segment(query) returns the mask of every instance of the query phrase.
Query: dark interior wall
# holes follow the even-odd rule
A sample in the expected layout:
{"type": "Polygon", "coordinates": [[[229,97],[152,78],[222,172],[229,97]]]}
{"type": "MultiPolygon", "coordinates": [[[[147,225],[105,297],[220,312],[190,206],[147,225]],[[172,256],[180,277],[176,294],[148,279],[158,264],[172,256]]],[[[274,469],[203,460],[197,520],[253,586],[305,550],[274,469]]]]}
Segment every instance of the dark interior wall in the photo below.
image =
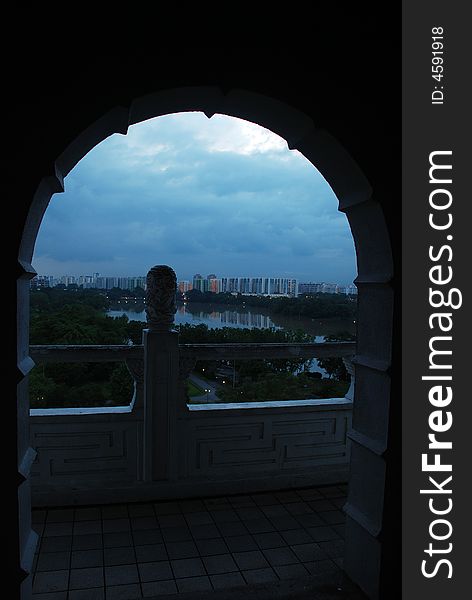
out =
{"type": "MultiPolygon", "coordinates": [[[[391,238],[395,267],[395,286],[396,302],[392,397],[397,405],[390,418],[391,431],[389,453],[398,456],[398,469],[392,466],[387,476],[386,503],[384,518],[384,560],[390,561],[390,581],[399,574],[398,539],[399,506],[400,424],[400,389],[398,352],[400,325],[400,226],[401,180],[400,114],[401,98],[398,38],[389,34],[392,24],[386,29],[383,23],[366,23],[354,29],[354,35],[333,32],[301,48],[285,45],[232,50],[218,48],[190,48],[183,52],[139,46],[133,50],[116,49],[87,54],[65,48],[60,52],[41,49],[12,64],[10,92],[6,102],[4,139],[13,150],[7,157],[4,193],[11,209],[8,214],[8,229],[14,232],[14,244],[9,245],[9,263],[13,268],[15,280],[18,275],[17,260],[21,235],[32,198],[42,178],[54,172],[54,161],[75,137],[109,110],[117,106],[128,106],[133,99],[153,92],[182,86],[205,85],[217,86],[225,92],[238,88],[262,94],[282,101],[311,117],[317,127],[325,129],[337,139],[357,162],[371,184],[376,200],[382,206],[391,238]]],[[[16,407],[10,403],[5,417],[12,425],[16,420],[16,407]]],[[[15,484],[11,489],[12,517],[18,504],[15,484]]],[[[10,456],[12,482],[16,477],[16,456],[10,456]]],[[[12,324],[16,309],[14,296],[11,303],[12,324]]]]}
{"type": "MultiPolygon", "coordinates": [[[[388,208],[391,202],[383,200],[392,193],[393,180],[399,171],[393,166],[398,161],[399,103],[394,116],[391,111],[394,96],[400,101],[400,90],[385,59],[392,54],[392,44],[382,30],[361,32],[350,39],[329,39],[314,45],[310,50],[280,48],[252,49],[222,52],[218,49],[190,50],[187,54],[157,51],[122,52],[111,50],[96,55],[65,51],[59,59],[54,52],[30,56],[15,72],[16,82],[7,101],[8,119],[7,127],[20,147],[7,173],[14,178],[21,172],[21,201],[16,212],[19,228],[24,220],[24,211],[40,180],[45,174],[53,172],[55,159],[73,138],[115,105],[128,106],[133,98],[164,89],[196,85],[216,85],[226,92],[237,87],[279,99],[310,116],[317,127],[324,128],[337,138],[359,164],[376,191],[377,200],[388,208]]],[[[17,180],[12,182],[19,193],[17,180]]]]}

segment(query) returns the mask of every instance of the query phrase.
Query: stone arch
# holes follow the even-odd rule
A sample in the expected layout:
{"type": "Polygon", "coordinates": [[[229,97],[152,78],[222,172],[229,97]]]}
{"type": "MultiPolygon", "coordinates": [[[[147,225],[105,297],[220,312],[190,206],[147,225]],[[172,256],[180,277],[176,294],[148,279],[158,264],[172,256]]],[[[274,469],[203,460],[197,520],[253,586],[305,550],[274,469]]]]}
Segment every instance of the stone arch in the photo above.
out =
{"type": "MultiPolygon", "coordinates": [[[[276,133],[285,139],[291,149],[297,149],[319,170],[331,186],[339,201],[339,210],[346,214],[355,243],[358,271],[358,338],[355,362],[356,382],[351,439],[351,473],[347,506],[345,571],[372,598],[378,597],[382,566],[382,535],[386,461],[384,456],[388,443],[389,423],[390,367],[392,348],[393,290],[390,284],[393,277],[393,262],[389,236],[381,206],[375,199],[373,189],[359,167],[340,143],[326,131],[317,127],[311,118],[278,100],[236,88],[224,94],[219,87],[186,87],[157,92],[133,100],[129,107],[117,106],[93,123],[70,143],[56,159],[53,174],[43,178],[34,195],[24,228],[19,254],[20,275],[18,280],[19,368],[19,419],[24,461],[24,480],[27,485],[28,462],[34,454],[29,447],[27,419],[28,403],[26,388],[22,383],[34,364],[28,355],[28,299],[29,279],[35,274],[31,264],[35,241],[42,218],[52,195],[63,190],[63,180],[76,164],[95,146],[113,133],[126,134],[129,126],[155,117],[178,112],[201,111],[209,117],[218,113],[251,121],[276,133]]],[[[30,527],[26,515],[23,520],[25,531],[30,527]]],[[[26,513],[28,508],[26,499],[21,512],[26,513]]]]}

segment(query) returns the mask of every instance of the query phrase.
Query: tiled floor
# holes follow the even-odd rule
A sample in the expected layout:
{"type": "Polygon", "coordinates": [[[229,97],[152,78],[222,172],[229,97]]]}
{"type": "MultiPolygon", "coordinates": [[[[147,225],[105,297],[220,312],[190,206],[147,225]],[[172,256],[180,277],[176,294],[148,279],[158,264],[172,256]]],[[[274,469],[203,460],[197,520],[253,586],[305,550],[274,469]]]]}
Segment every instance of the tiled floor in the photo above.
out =
{"type": "Polygon", "coordinates": [[[180,501],[42,510],[33,511],[33,526],[40,536],[33,583],[33,600],[123,600],[190,591],[216,590],[338,571],[342,565],[344,517],[342,510],[346,492],[345,486],[326,486],[298,490],[180,501]]]}

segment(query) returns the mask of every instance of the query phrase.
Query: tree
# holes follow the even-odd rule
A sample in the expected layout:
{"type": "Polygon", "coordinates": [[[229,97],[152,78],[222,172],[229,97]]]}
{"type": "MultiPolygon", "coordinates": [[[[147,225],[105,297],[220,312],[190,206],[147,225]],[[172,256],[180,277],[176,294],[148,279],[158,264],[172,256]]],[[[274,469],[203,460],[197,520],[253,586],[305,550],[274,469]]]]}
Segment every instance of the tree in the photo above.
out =
{"type": "MultiPolygon", "coordinates": [[[[336,357],[331,357],[327,358],[322,358],[318,359],[318,365],[327,372],[329,377],[341,381],[349,381],[350,377],[344,365],[342,358],[336,357]]],[[[348,332],[345,331],[340,333],[324,336],[324,342],[331,342],[355,341],[356,337],[348,332]]]]}

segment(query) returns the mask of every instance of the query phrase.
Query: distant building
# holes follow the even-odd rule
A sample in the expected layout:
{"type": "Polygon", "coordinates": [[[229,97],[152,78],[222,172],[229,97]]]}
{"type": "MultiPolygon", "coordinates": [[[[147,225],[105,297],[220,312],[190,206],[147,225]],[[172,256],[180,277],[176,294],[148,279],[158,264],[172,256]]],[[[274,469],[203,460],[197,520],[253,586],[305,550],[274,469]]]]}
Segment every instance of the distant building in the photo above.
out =
{"type": "Polygon", "coordinates": [[[297,279],[285,278],[255,277],[227,277],[217,278],[213,273],[205,279],[200,275],[195,275],[193,281],[193,287],[203,292],[226,293],[250,295],[276,295],[297,297],[298,293],[298,283],[297,279]]]}
{"type": "Polygon", "coordinates": [[[310,282],[304,282],[299,284],[298,289],[298,294],[315,294],[319,293],[340,294],[357,294],[357,289],[354,284],[342,285],[336,283],[316,282],[318,283],[310,282]]]}
{"type": "Polygon", "coordinates": [[[177,288],[180,293],[185,293],[193,289],[193,284],[189,281],[183,280],[185,281],[179,281],[177,285],[177,288]]]}
{"type": "Polygon", "coordinates": [[[346,294],[355,295],[357,295],[358,292],[357,287],[355,284],[351,284],[347,286],[346,287],[346,294]]]}
{"type": "MultiPolygon", "coordinates": [[[[223,277],[219,278],[214,274],[210,274],[205,277],[198,273],[193,276],[192,281],[184,280],[179,281],[177,285],[180,292],[185,293],[193,289],[203,292],[240,294],[249,295],[297,297],[299,290],[306,286],[315,284],[298,284],[298,279],[277,277],[223,277]]],[[[72,276],[66,275],[58,277],[38,275],[33,278],[30,284],[31,288],[48,287],[53,287],[58,284],[68,286],[75,284],[86,289],[110,290],[114,288],[132,291],[137,288],[146,289],[146,277],[142,276],[132,277],[117,277],[105,276],[95,273],[91,275],[72,276]]]]}

